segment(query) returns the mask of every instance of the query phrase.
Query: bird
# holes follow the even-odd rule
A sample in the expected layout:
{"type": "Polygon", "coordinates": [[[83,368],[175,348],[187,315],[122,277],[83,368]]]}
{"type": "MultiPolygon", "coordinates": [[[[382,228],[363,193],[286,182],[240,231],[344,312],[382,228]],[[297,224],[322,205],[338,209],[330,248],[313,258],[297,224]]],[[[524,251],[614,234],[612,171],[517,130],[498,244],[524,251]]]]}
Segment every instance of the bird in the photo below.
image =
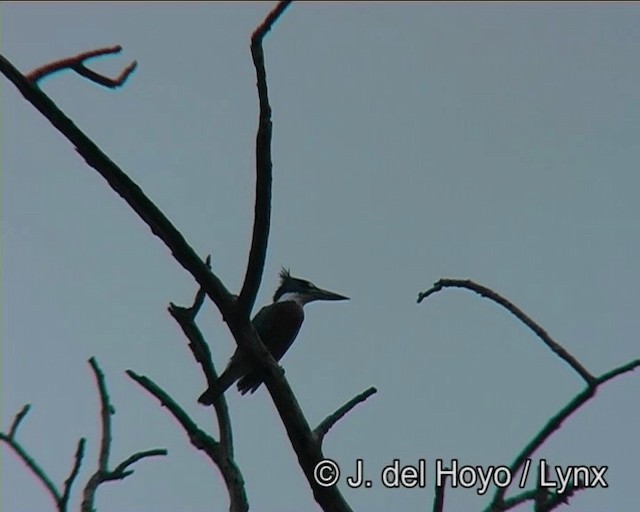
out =
{"type": "MultiPolygon", "coordinates": [[[[260,338],[276,361],[280,361],[297,337],[304,320],[304,305],[317,300],[332,301],[350,300],[348,297],[319,288],[308,280],[293,277],[288,269],[283,268],[280,272],[280,284],[274,294],[272,303],[260,309],[253,319],[252,323],[260,338]]],[[[254,368],[251,358],[238,347],[220,377],[199,397],[198,402],[204,405],[209,405],[237,381],[237,388],[242,395],[255,392],[263,382],[263,375],[259,369],[254,368]]]]}

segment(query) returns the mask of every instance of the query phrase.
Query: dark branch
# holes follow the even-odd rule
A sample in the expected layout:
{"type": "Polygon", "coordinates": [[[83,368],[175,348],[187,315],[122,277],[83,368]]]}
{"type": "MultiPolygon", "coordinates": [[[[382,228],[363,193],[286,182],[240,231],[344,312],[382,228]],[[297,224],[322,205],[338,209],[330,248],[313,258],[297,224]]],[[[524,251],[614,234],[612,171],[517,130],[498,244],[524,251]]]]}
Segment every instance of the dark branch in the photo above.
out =
{"type": "Polygon", "coordinates": [[[99,455],[99,471],[106,472],[108,471],[109,456],[112,439],[111,434],[111,416],[114,411],[109,399],[108,393],[106,388],[104,375],[97,363],[94,357],[90,357],[89,363],[94,373],[96,384],[98,388],[101,406],[101,425],[102,431],[99,455]]]}
{"type": "Polygon", "coordinates": [[[575,370],[586,382],[591,387],[595,382],[595,377],[588,372],[578,361],[561,346],[551,338],[541,326],[535,322],[516,306],[505,298],[492,290],[476,283],[470,280],[448,279],[441,279],[430,289],[419,294],[417,302],[419,303],[423,300],[431,295],[440,291],[444,288],[453,287],[464,288],[474,292],[502,306],[511,313],[528,327],[555,353],[575,370]]]}
{"type": "Polygon", "coordinates": [[[101,174],[109,184],[131,207],[150,228],[154,234],[160,238],[171,251],[174,257],[198,282],[217,306],[225,319],[233,313],[235,300],[218,278],[208,268],[169,220],[132,180],[113,162],[56,106],[51,99],[22,75],[5,57],[0,55],[0,70],[18,89],[26,99],[50,121],[52,125],[70,141],[88,164],[101,174]]]}
{"type": "Polygon", "coordinates": [[[114,470],[109,473],[108,480],[119,480],[133,473],[133,470],[127,471],[128,467],[143,459],[158,456],[166,456],[169,452],[165,449],[153,449],[144,451],[137,452],[132,455],[119,464],[114,470]]]}
{"type": "Polygon", "coordinates": [[[257,86],[260,110],[259,117],[259,125],[256,140],[256,193],[254,211],[254,222],[251,245],[245,278],[238,300],[240,315],[249,317],[255,301],[262,277],[265,263],[270,225],[272,177],[271,144],[272,133],[271,108],[269,103],[262,40],[290,3],[290,1],[280,2],[253,34],[251,41],[251,51],[257,78],[257,86]]]}
{"type": "MultiPolygon", "coordinates": [[[[618,376],[631,371],[640,366],[640,360],[635,360],[602,375],[595,379],[594,386],[588,386],[548,421],[542,429],[524,448],[516,457],[510,468],[510,474],[514,475],[520,470],[527,459],[531,458],[534,452],[543,445],[546,440],[557,430],[561,427],[562,423],[595,395],[598,388],[609,381],[618,376]]],[[[507,491],[508,487],[498,488],[490,506],[485,511],[490,512],[497,510],[506,510],[504,497],[507,491]]]]}
{"type": "Polygon", "coordinates": [[[9,438],[13,438],[15,435],[20,424],[25,417],[28,413],[30,409],[30,404],[25,404],[21,411],[16,415],[9,430],[8,435],[9,438]]]}
{"type": "Polygon", "coordinates": [[[245,491],[243,477],[233,458],[229,456],[218,442],[201,429],[197,425],[181,407],[160,387],[147,377],[139,375],[131,370],[127,370],[126,374],[153,396],[160,401],[161,405],[167,408],[174,417],[180,424],[188,436],[192,445],[198,449],[204,451],[220,471],[230,494],[230,511],[235,512],[248,512],[249,506],[245,491]]]}
{"type": "Polygon", "coordinates": [[[109,470],[109,458],[112,440],[111,431],[111,416],[114,412],[105,383],[105,377],[95,358],[91,356],[89,363],[93,371],[98,389],[101,406],[101,426],[102,430],[100,448],[98,458],[98,467],[87,482],[83,491],[83,499],[81,505],[81,512],[94,512],[95,495],[99,486],[103,483],[115,480],[121,480],[133,473],[133,471],[125,471],[127,466],[143,458],[168,454],[165,449],[157,449],[138,452],[131,456],[113,470],[109,470]]]}
{"type": "Polygon", "coordinates": [[[89,51],[70,57],[53,62],[40,67],[27,74],[25,78],[34,84],[47,76],[66,69],[70,69],[93,82],[109,88],[115,88],[122,86],[137,66],[137,62],[133,61],[125,68],[117,78],[113,79],[100,74],[90,69],[85,66],[85,61],[100,56],[111,54],[118,54],[122,49],[121,45],[104,48],[89,51]]]}
{"type": "MultiPolygon", "coordinates": [[[[61,495],[52,481],[40,466],[28,453],[14,437],[0,432],[0,441],[4,441],[16,454],[35,476],[45,487],[55,502],[58,512],[65,512],[67,508],[62,508],[62,504],[61,495]]],[[[14,419],[14,424],[16,423],[14,419]]]]}
{"type": "Polygon", "coordinates": [[[73,465],[69,477],[65,481],[63,487],[63,492],[60,500],[63,505],[62,509],[66,509],[70,495],[72,486],[79,473],[84,453],[86,442],[85,438],[81,438],[78,443],[73,465]]]}
{"type": "MultiPolygon", "coordinates": [[[[209,347],[195,322],[195,318],[204,300],[204,291],[201,287],[197,293],[193,305],[189,308],[184,308],[171,303],[168,309],[171,316],[178,322],[189,342],[189,346],[196,360],[201,366],[208,385],[212,385],[218,377],[209,347]]],[[[226,399],[223,394],[213,400],[220,432],[220,442],[228,457],[233,458],[234,454],[231,422],[226,399]]],[[[211,265],[209,255],[206,261],[207,266],[211,265]]]]}
{"type": "Polygon", "coordinates": [[[375,387],[370,387],[347,402],[333,413],[328,416],[314,429],[313,434],[316,440],[320,444],[322,444],[324,437],[331,428],[341,419],[359,404],[363,402],[378,391],[375,387]]]}
{"type": "Polygon", "coordinates": [[[434,497],[433,508],[433,512],[443,512],[444,508],[445,488],[446,487],[447,475],[444,475],[441,482],[440,486],[437,485],[437,481],[434,481],[435,492],[434,497]]]}

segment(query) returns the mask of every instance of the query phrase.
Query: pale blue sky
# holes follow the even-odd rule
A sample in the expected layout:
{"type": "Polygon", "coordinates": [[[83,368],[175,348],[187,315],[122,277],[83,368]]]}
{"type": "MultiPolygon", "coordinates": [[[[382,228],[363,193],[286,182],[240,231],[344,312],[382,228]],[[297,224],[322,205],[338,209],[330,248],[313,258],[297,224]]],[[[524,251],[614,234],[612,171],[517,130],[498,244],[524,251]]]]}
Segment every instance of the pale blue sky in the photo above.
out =
{"type": "MultiPolygon", "coordinates": [[[[282,365],[312,425],[353,395],[374,384],[380,392],[342,421],[327,437],[324,451],[349,471],[361,456],[372,476],[395,457],[412,464],[419,458],[457,458],[464,464],[508,464],[543,423],[583,387],[580,380],[527,330],[495,305],[463,291],[446,291],[417,306],[416,295],[440,277],[471,278],[502,293],[524,309],[596,375],[638,357],[639,220],[640,10],[637,4],[312,4],[294,4],[266,40],[265,52],[273,115],[274,194],[272,232],[259,306],[271,300],[280,266],[353,299],[348,303],[310,304],[303,330],[282,365]]],[[[211,412],[195,403],[205,383],[166,307],[169,301],[189,304],[197,286],[141,221],[71,147],[3,78],[2,87],[2,430],[27,401],[34,407],[19,431],[20,439],[59,483],[66,478],[78,437],[87,436],[89,448],[80,483],[93,471],[98,439],[98,402],[87,359],[95,355],[105,371],[115,408],[113,463],[142,448],[167,447],[168,458],[140,463],[133,477],[99,490],[100,512],[225,510],[228,502],[216,470],[195,450],[167,412],[123,374],[127,368],[149,375],[180,401],[204,428],[211,424],[211,412]]],[[[147,192],[201,254],[211,253],[215,271],[233,291],[241,285],[251,233],[257,103],[248,37],[273,4],[52,4],[2,3],[2,52],[23,71],[92,48],[122,44],[123,55],[96,61],[94,68],[114,76],[133,58],[140,66],[123,90],[107,91],[68,72],[42,82],[44,91],[147,192]]],[[[609,384],[538,453],[554,464],[608,465],[608,489],[583,492],[571,502],[582,512],[636,510],[640,380],[636,372],[609,384]]],[[[253,511],[268,512],[317,509],[267,392],[263,389],[250,398],[228,393],[238,453],[253,511]]],[[[1,510],[11,512],[53,510],[44,491],[3,446],[1,510]]],[[[430,474],[426,490],[341,489],[356,511],[426,510],[433,498],[430,474]]],[[[235,347],[218,313],[208,304],[200,321],[220,367],[235,347]]],[[[472,490],[448,491],[447,510],[476,510],[489,501],[472,490]]]]}

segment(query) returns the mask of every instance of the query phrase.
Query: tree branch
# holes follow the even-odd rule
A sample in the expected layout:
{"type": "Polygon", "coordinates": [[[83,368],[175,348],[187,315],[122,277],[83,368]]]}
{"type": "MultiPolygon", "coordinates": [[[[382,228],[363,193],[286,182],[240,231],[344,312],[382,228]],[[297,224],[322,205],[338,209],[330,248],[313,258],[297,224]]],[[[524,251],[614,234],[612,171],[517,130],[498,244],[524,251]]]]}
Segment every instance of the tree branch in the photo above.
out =
{"type": "Polygon", "coordinates": [[[84,453],[86,442],[85,438],[81,438],[79,441],[74,459],[74,463],[68,478],[65,480],[63,488],[64,489],[60,500],[63,505],[63,509],[66,510],[72,486],[79,473],[84,453]]]}
{"type": "Polygon", "coordinates": [[[220,443],[201,429],[197,425],[183,409],[167,393],[148,377],[139,375],[131,370],[127,370],[127,375],[158,400],[162,406],[166,407],[187,434],[192,445],[199,450],[204,451],[221,472],[230,496],[230,512],[247,512],[249,508],[243,477],[233,458],[223,449],[220,443]]]}
{"type": "Polygon", "coordinates": [[[437,485],[437,481],[438,480],[434,479],[434,485],[435,491],[434,493],[433,512],[443,512],[444,508],[445,488],[446,487],[447,475],[444,475],[441,482],[440,486],[437,485]]]}
{"type": "Polygon", "coordinates": [[[13,439],[19,426],[22,421],[26,416],[30,410],[30,404],[25,404],[25,406],[19,411],[15,417],[9,430],[8,436],[13,439]]]}
{"type": "Polygon", "coordinates": [[[53,62],[40,67],[25,75],[26,79],[35,85],[37,82],[50,75],[65,69],[70,69],[93,82],[108,88],[115,88],[122,86],[137,66],[137,62],[133,61],[125,68],[117,78],[113,79],[100,74],[90,69],[85,66],[85,61],[100,56],[111,54],[117,54],[123,49],[118,44],[117,46],[102,48],[81,53],[74,56],[59,60],[53,62]]]}
{"type": "Polygon", "coordinates": [[[106,180],[114,191],[118,193],[171,251],[174,257],[196,280],[203,288],[221,312],[224,318],[233,314],[235,300],[216,275],[211,272],[169,220],[145,194],[136,183],[132,180],[112,161],[104,154],[100,148],[79,129],[55,104],[47,95],[23,76],[4,56],[0,55],[0,70],[18,89],[25,98],[50,121],[52,125],[70,141],[86,162],[106,180]]]}
{"type": "Polygon", "coordinates": [[[371,387],[357,395],[347,402],[333,413],[328,416],[314,429],[313,433],[314,437],[319,444],[322,444],[324,437],[335,424],[359,404],[363,402],[378,391],[375,387],[371,387]]]}
{"type": "Polygon", "coordinates": [[[252,35],[251,42],[251,51],[254,65],[256,70],[258,95],[260,111],[259,116],[259,125],[256,140],[256,191],[254,213],[254,222],[251,247],[244,282],[238,300],[239,314],[248,317],[254,304],[263,274],[270,228],[272,176],[271,143],[272,133],[271,108],[269,102],[262,43],[265,36],[269,31],[291,2],[284,1],[279,3],[252,35]]]}
{"type": "Polygon", "coordinates": [[[444,288],[453,287],[465,288],[478,294],[483,297],[487,298],[505,308],[528,327],[555,353],[568,364],[586,381],[587,385],[593,385],[595,381],[595,377],[588,372],[575,358],[549,336],[543,328],[529,317],[525,313],[512,303],[494,291],[470,280],[450,279],[441,279],[430,289],[419,294],[417,302],[419,303],[423,300],[431,295],[440,291],[444,288]]]}
{"type": "Polygon", "coordinates": [[[15,417],[8,434],[0,432],[0,441],[4,441],[16,454],[42,484],[51,496],[56,504],[57,512],[66,512],[66,502],[62,502],[62,496],[52,481],[40,466],[21,445],[15,438],[18,426],[30,410],[30,405],[26,404],[23,408],[15,417]]]}
{"type": "MultiPolygon", "coordinates": [[[[537,449],[557,430],[561,427],[563,422],[594,396],[599,387],[618,376],[634,370],[640,366],[640,358],[614,369],[604,374],[597,378],[592,386],[588,386],[582,392],[577,395],[564,407],[549,420],[542,429],[524,448],[516,457],[510,468],[510,474],[515,475],[522,467],[526,460],[530,458],[537,449]]],[[[485,512],[491,512],[507,509],[504,497],[507,491],[508,487],[498,487],[491,504],[485,510],[485,512]]]]}
{"type": "MultiPolygon", "coordinates": [[[[168,310],[171,315],[178,323],[189,341],[189,346],[195,359],[201,366],[208,385],[212,385],[218,377],[209,347],[195,322],[195,318],[201,308],[205,294],[201,286],[196,295],[193,305],[189,309],[170,303],[168,310]]],[[[220,435],[220,442],[228,457],[234,458],[233,440],[231,424],[226,398],[222,394],[214,400],[214,408],[216,412],[220,435]]],[[[206,260],[206,264],[210,267],[210,255],[206,260]]]]}
{"type": "Polygon", "coordinates": [[[83,491],[83,499],[81,505],[81,512],[94,512],[95,495],[99,486],[103,483],[116,480],[121,480],[132,474],[133,470],[125,471],[128,466],[143,458],[162,455],[167,455],[167,450],[163,449],[149,450],[135,453],[118,466],[113,471],[109,470],[109,458],[112,440],[111,429],[111,416],[114,412],[106,387],[104,374],[100,368],[95,358],[91,357],[89,362],[94,374],[99,393],[101,408],[101,426],[102,430],[97,469],[88,480],[83,491]]]}

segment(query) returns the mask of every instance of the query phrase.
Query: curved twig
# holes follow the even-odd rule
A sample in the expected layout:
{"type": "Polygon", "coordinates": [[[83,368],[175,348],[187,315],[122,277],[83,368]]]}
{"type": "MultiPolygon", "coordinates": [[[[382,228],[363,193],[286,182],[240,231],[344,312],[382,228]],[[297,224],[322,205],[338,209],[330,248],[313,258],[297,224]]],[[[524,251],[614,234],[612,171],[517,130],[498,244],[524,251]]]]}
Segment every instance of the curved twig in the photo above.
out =
{"type": "Polygon", "coordinates": [[[243,476],[235,462],[227,453],[220,443],[201,429],[181,407],[163,389],[150,379],[131,370],[126,370],[127,375],[153,396],[160,401],[161,405],[167,408],[172,415],[180,424],[188,436],[192,445],[198,449],[204,451],[218,468],[222,475],[230,495],[230,511],[235,512],[248,512],[249,506],[245,490],[243,476]]]}
{"type": "Polygon", "coordinates": [[[588,385],[593,385],[595,381],[595,377],[589,372],[567,351],[550,337],[545,330],[511,302],[494,291],[470,280],[452,279],[441,279],[428,290],[419,294],[417,302],[419,303],[423,300],[431,295],[440,291],[444,288],[455,287],[468,289],[502,306],[511,313],[528,327],[555,353],[568,364],[585,380],[588,385]]]}
{"type": "Polygon", "coordinates": [[[328,416],[314,429],[313,434],[318,443],[322,444],[324,437],[335,424],[359,404],[367,400],[371,396],[377,392],[376,388],[372,386],[363,392],[357,395],[351,399],[333,413],[328,416]]]}

